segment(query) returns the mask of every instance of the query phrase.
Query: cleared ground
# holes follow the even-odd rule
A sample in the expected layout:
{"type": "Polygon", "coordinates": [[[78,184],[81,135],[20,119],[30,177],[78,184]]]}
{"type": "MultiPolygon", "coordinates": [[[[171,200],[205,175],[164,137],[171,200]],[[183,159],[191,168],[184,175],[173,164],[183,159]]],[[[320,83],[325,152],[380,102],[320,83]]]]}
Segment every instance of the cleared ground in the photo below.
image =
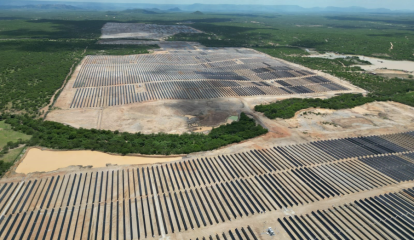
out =
{"type": "Polygon", "coordinates": [[[78,109],[56,110],[50,113],[47,119],[68,124],[75,127],[116,130],[131,132],[141,132],[147,134],[159,132],[172,133],[181,133],[191,131],[196,131],[203,127],[213,127],[227,122],[228,118],[235,115],[238,116],[241,110],[243,110],[243,103],[238,99],[231,98],[227,99],[197,100],[190,101],[173,100],[162,102],[151,102],[114,107],[108,107],[100,109],[78,109]]]}
{"type": "Polygon", "coordinates": [[[76,127],[116,130],[132,132],[155,133],[159,132],[178,133],[193,131],[201,131],[227,122],[228,117],[236,115],[246,110],[243,101],[272,101],[292,97],[327,97],[337,93],[364,92],[348,83],[324,74],[245,48],[197,48],[197,50],[170,50],[166,48],[152,54],[120,56],[87,56],[78,67],[54,105],[58,109],[48,113],[47,120],[61,122],[76,127]],[[195,119],[188,118],[187,115],[194,116],[195,119]]]}
{"type": "Polygon", "coordinates": [[[102,29],[102,34],[101,38],[104,39],[129,38],[142,39],[161,39],[180,33],[202,33],[198,30],[184,25],[161,25],[153,24],[131,23],[121,23],[109,22],[104,25],[102,29]]]}
{"type": "Polygon", "coordinates": [[[396,131],[402,131],[410,129],[414,129],[414,108],[403,104],[392,102],[374,102],[350,109],[339,110],[319,109],[307,109],[298,112],[294,118],[286,120],[277,120],[277,122],[284,126],[299,132],[304,132],[312,138],[317,139],[320,137],[325,138],[337,133],[344,134],[351,137],[362,132],[370,132],[380,134],[383,129],[392,129],[396,131]]]}
{"type": "Polygon", "coordinates": [[[377,69],[370,72],[377,74],[375,75],[377,75],[389,78],[401,78],[409,80],[412,80],[414,76],[414,71],[410,73],[406,71],[395,70],[381,69],[377,69]]]}
{"type": "Polygon", "coordinates": [[[107,39],[102,39],[97,42],[98,44],[123,45],[157,45],[162,49],[158,50],[154,50],[157,52],[158,51],[169,50],[197,50],[201,48],[204,48],[204,46],[198,43],[194,42],[171,41],[161,41],[139,40],[129,40],[107,39]]]}

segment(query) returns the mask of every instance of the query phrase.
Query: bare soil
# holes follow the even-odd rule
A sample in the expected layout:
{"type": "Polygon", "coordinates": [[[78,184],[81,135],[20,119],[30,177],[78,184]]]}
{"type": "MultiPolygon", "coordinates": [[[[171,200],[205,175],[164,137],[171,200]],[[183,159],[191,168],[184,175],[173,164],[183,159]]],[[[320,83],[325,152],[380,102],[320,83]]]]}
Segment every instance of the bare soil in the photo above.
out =
{"type": "Polygon", "coordinates": [[[181,49],[196,50],[200,48],[204,48],[205,46],[195,42],[172,41],[156,41],[134,40],[128,40],[108,39],[102,39],[97,42],[98,44],[123,45],[157,45],[161,48],[153,51],[157,52],[167,50],[179,50],[181,49]]]}
{"type": "Polygon", "coordinates": [[[406,71],[395,70],[383,69],[377,69],[371,72],[375,73],[377,75],[389,78],[397,78],[410,79],[410,75],[411,76],[413,75],[406,71]]]}
{"type": "Polygon", "coordinates": [[[147,134],[163,132],[166,133],[182,133],[192,131],[196,127],[214,127],[226,123],[229,116],[239,115],[243,108],[243,103],[237,98],[231,98],[227,99],[191,100],[178,100],[158,101],[111,107],[104,108],[84,109],[68,109],[54,110],[48,114],[47,120],[61,122],[72,126],[77,127],[124,131],[133,133],[138,132],[147,134]],[[191,115],[195,117],[191,118],[185,115],[191,115]]]}
{"type": "Polygon", "coordinates": [[[132,23],[122,23],[108,22],[103,26],[102,30],[102,34],[101,38],[104,39],[130,38],[141,39],[161,39],[180,33],[201,33],[201,31],[185,25],[160,25],[154,24],[132,23]]]}

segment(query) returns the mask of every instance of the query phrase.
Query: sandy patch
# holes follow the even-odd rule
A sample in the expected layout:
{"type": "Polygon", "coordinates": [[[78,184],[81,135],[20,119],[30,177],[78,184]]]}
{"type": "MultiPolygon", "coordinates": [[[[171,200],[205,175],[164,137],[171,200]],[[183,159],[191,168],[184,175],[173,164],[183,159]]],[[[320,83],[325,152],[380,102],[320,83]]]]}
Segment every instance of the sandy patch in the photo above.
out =
{"type": "Polygon", "coordinates": [[[195,132],[199,132],[203,133],[206,132],[206,133],[212,130],[214,128],[212,127],[200,127],[202,128],[197,128],[199,129],[192,131],[195,132]]]}
{"type": "Polygon", "coordinates": [[[392,78],[401,78],[410,79],[410,76],[412,76],[412,72],[411,75],[409,72],[405,71],[398,70],[382,69],[377,69],[373,71],[370,72],[375,73],[375,74],[383,77],[392,78]]]}
{"type": "Polygon", "coordinates": [[[127,165],[152,164],[157,163],[174,161],[182,159],[181,157],[149,157],[127,156],[122,156],[106,154],[101,152],[89,151],[58,151],[42,150],[35,148],[29,150],[24,158],[17,168],[15,173],[23,173],[25,174],[35,172],[47,172],[71,166],[91,166],[95,168],[104,167],[108,164],[127,165]]]}
{"type": "Polygon", "coordinates": [[[338,125],[343,128],[349,128],[353,127],[357,125],[363,126],[364,125],[374,125],[373,122],[368,119],[364,118],[356,117],[351,117],[349,118],[337,119],[333,119],[332,122],[337,125],[338,125]]]}

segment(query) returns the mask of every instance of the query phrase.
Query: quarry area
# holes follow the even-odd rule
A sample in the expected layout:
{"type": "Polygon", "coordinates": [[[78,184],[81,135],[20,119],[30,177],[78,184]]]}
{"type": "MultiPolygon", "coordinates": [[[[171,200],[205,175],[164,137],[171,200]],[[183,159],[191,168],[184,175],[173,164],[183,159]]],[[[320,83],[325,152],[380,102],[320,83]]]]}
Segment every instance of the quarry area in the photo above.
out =
{"type": "Polygon", "coordinates": [[[197,30],[184,26],[171,26],[109,23],[104,26],[101,44],[159,44],[161,48],[150,54],[119,56],[86,56],[76,69],[45,119],[79,127],[149,134],[162,132],[179,134],[190,132],[208,133],[213,127],[237,121],[242,111],[269,130],[267,134],[212,151],[176,156],[113,155],[94,151],[59,151],[43,148],[29,148],[25,155],[0,182],[0,239],[200,239],[251,239],[260,240],[313,239],[414,239],[413,223],[414,199],[414,108],[396,102],[374,102],[350,109],[334,110],[315,108],[301,110],[291,119],[270,119],[254,110],[254,106],[291,98],[318,98],[325,99],[344,93],[366,93],[366,91],[338,78],[246,48],[209,48],[196,43],[115,39],[120,38],[159,39],[181,32],[197,30]]]}

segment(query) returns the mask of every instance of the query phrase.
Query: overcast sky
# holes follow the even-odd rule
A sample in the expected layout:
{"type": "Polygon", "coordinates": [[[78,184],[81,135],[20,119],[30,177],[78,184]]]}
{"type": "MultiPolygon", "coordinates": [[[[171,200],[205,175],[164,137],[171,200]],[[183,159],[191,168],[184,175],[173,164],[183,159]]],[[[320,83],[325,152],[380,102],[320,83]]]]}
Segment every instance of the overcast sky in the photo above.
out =
{"type": "MultiPolygon", "coordinates": [[[[240,0],[236,1],[232,0],[53,0],[56,1],[65,1],[88,2],[112,2],[119,3],[123,2],[128,3],[144,3],[167,4],[191,4],[195,3],[214,4],[252,4],[275,5],[298,5],[304,7],[321,7],[332,6],[343,7],[356,6],[370,8],[378,8],[401,9],[410,9],[414,10],[414,0],[240,0]]],[[[9,1],[19,1],[17,0],[0,0],[0,2],[9,1]]]]}

